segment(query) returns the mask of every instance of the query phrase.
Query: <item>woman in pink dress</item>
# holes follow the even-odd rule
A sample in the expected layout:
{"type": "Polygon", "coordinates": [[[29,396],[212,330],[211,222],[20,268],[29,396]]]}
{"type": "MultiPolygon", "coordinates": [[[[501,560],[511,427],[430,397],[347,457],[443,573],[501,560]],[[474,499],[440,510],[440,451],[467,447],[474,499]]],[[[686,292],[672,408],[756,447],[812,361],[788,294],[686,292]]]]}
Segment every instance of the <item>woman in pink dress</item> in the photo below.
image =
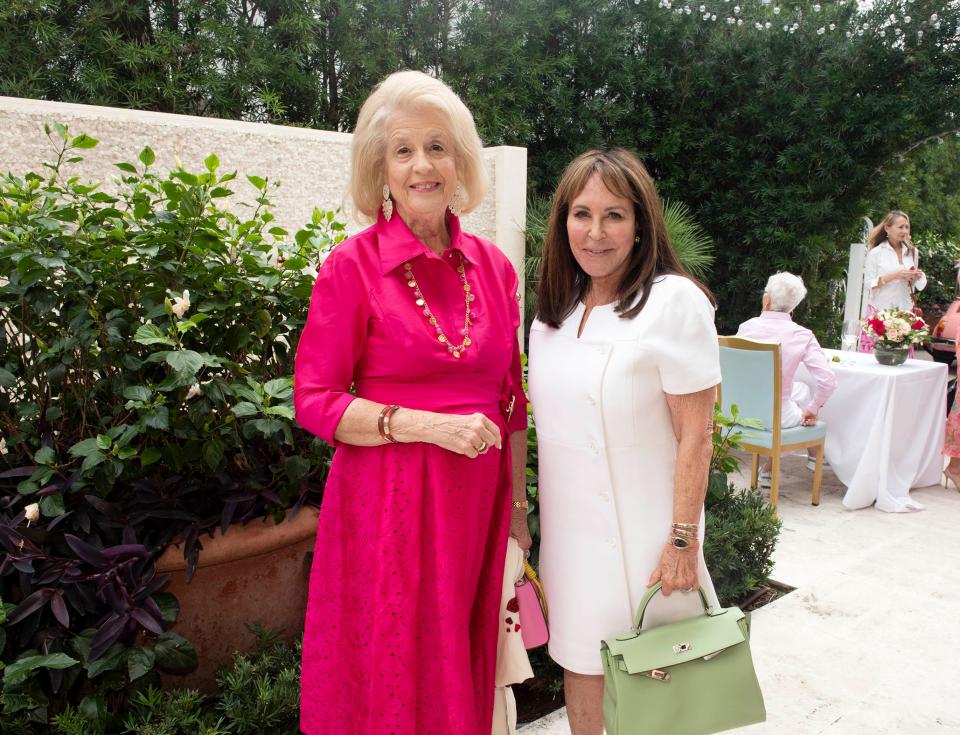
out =
{"type": "Polygon", "coordinates": [[[526,417],[517,334],[519,325],[518,278],[508,259],[491,243],[461,230],[459,215],[478,206],[487,188],[482,149],[470,112],[448,86],[420,72],[398,72],[380,83],[361,109],[353,139],[350,196],[358,212],[376,223],[340,244],[320,267],[295,366],[295,408],[299,423],[336,447],[321,508],[305,625],[301,693],[301,729],[308,735],[490,735],[499,607],[508,532],[529,548],[525,495],[526,417]]]}

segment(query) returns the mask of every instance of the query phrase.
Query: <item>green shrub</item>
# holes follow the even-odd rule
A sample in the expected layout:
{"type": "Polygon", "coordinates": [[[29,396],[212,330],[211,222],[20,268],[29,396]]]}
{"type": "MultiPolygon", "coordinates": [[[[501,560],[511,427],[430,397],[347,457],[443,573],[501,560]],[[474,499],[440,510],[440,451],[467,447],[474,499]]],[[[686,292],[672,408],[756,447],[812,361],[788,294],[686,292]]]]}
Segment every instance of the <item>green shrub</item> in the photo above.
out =
{"type": "Polygon", "coordinates": [[[721,604],[730,605],[741,601],[767,579],[773,568],[772,558],[782,523],[762,492],[754,488],[741,491],[729,483],[724,494],[714,498],[706,512],[706,535],[704,547],[705,560],[721,604]]]}

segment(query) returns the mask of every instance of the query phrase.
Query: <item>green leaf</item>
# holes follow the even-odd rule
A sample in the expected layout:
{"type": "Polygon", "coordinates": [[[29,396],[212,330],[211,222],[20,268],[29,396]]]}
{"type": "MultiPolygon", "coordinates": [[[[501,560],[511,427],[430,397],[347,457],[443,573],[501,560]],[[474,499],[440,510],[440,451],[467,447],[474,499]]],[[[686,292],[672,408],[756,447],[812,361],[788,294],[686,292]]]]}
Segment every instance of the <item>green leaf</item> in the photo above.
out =
{"type": "Polygon", "coordinates": [[[113,439],[109,435],[105,434],[99,434],[96,439],[97,448],[104,451],[109,450],[113,443],[113,439]]]}
{"type": "Polygon", "coordinates": [[[16,378],[13,373],[3,368],[0,368],[0,387],[9,388],[13,387],[16,382],[16,378]]]}
{"type": "Polygon", "coordinates": [[[141,452],[140,459],[141,467],[146,467],[160,460],[162,456],[162,451],[154,447],[148,447],[141,452]]]}
{"type": "Polygon", "coordinates": [[[114,166],[123,171],[130,173],[137,173],[137,169],[132,164],[124,162],[119,162],[114,164],[114,166]]]}
{"type": "Polygon", "coordinates": [[[298,482],[303,479],[308,475],[311,465],[308,460],[298,455],[294,455],[286,458],[284,465],[284,469],[289,479],[293,482],[298,482]]]}
{"type": "Polygon", "coordinates": [[[35,671],[40,668],[55,669],[59,670],[68,668],[80,662],[63,653],[54,654],[25,656],[7,665],[4,671],[4,688],[12,687],[24,681],[35,671]]]}
{"type": "Polygon", "coordinates": [[[147,427],[159,430],[166,431],[170,429],[169,418],[169,409],[165,406],[157,406],[146,412],[143,416],[144,423],[147,427]]]}
{"type": "Polygon", "coordinates": [[[192,670],[197,666],[198,660],[197,654],[193,646],[181,636],[168,631],[158,638],[154,651],[156,655],[156,663],[157,667],[168,673],[186,673],[192,670]]]}
{"type": "Polygon", "coordinates": [[[241,417],[256,415],[259,413],[257,406],[252,403],[247,401],[243,401],[232,407],[232,411],[236,416],[241,417]]]}
{"type": "Polygon", "coordinates": [[[138,157],[143,164],[148,167],[152,165],[155,162],[156,158],[154,151],[147,145],[140,153],[138,157]]]}
{"type": "Polygon", "coordinates": [[[129,400],[143,402],[149,401],[153,394],[151,390],[145,386],[136,385],[134,386],[128,386],[123,392],[123,397],[129,400]]]}
{"type": "Polygon", "coordinates": [[[265,179],[261,177],[253,175],[248,175],[247,178],[250,183],[256,188],[261,191],[265,190],[267,183],[265,179]]]}
{"type": "Polygon", "coordinates": [[[280,400],[287,399],[292,395],[293,389],[293,381],[289,378],[280,378],[268,381],[263,385],[263,389],[266,394],[271,397],[280,400]]]}
{"type": "Polygon", "coordinates": [[[87,471],[95,467],[100,464],[106,459],[106,455],[99,451],[86,456],[81,466],[82,471],[87,471]]]}
{"type": "Polygon", "coordinates": [[[54,122],[53,127],[59,137],[66,141],[68,138],[68,131],[67,126],[59,122],[54,122]]]}
{"type": "Polygon", "coordinates": [[[210,198],[217,198],[229,196],[233,194],[233,191],[225,187],[216,187],[210,191],[210,198]]]}
{"type": "Polygon", "coordinates": [[[70,143],[71,147],[83,149],[91,149],[97,146],[99,142],[97,139],[85,134],[78,135],[70,143]]]}
{"type": "Polygon", "coordinates": [[[50,466],[55,463],[56,458],[54,450],[48,446],[44,446],[35,453],[34,460],[37,464],[50,466]]]}
{"type": "Polygon", "coordinates": [[[127,650],[127,665],[129,681],[133,682],[153,670],[156,659],[156,655],[154,651],[143,647],[136,647],[127,650]]]}
{"type": "Polygon", "coordinates": [[[289,419],[291,421],[295,419],[295,412],[293,406],[287,404],[265,407],[262,413],[269,415],[274,415],[289,419]]]}
{"type": "Polygon", "coordinates": [[[224,454],[224,445],[219,439],[212,437],[203,444],[202,454],[204,462],[212,471],[216,471],[220,468],[224,454]]]}
{"type": "Polygon", "coordinates": [[[133,336],[133,341],[143,345],[166,345],[169,347],[176,347],[177,343],[161,331],[159,327],[151,321],[141,325],[137,328],[137,332],[133,336]]]}
{"type": "Polygon", "coordinates": [[[121,643],[114,643],[103,656],[96,660],[87,662],[84,668],[91,679],[102,673],[111,671],[116,669],[122,664],[126,649],[121,643]]]}
{"type": "Polygon", "coordinates": [[[74,457],[86,457],[100,450],[96,438],[88,438],[77,443],[70,447],[69,454],[74,457]]]}
{"type": "Polygon", "coordinates": [[[175,371],[184,376],[194,376],[204,364],[204,358],[197,352],[190,350],[173,350],[166,354],[165,360],[175,371]]]}
{"type": "Polygon", "coordinates": [[[59,517],[65,513],[65,508],[63,496],[59,493],[44,497],[40,502],[40,509],[43,515],[50,518],[59,517]]]}
{"type": "Polygon", "coordinates": [[[212,172],[211,173],[216,171],[220,164],[219,158],[215,154],[211,154],[206,158],[204,160],[204,164],[208,171],[212,172]]]}
{"type": "Polygon", "coordinates": [[[162,622],[171,626],[176,621],[180,608],[178,600],[172,593],[164,592],[160,592],[153,595],[154,601],[160,609],[162,622]]]}

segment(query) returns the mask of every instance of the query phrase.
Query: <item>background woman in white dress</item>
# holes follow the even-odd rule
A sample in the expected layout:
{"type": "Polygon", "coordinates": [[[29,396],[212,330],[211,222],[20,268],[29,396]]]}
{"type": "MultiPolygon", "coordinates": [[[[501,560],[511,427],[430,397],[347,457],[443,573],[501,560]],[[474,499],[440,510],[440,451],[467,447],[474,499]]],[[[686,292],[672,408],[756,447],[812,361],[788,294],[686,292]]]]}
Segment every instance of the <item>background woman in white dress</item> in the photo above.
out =
{"type": "MultiPolygon", "coordinates": [[[[868,250],[864,266],[864,286],[867,292],[866,312],[868,316],[876,311],[894,309],[909,312],[914,309],[913,292],[925,289],[927,281],[925,275],[918,267],[918,251],[910,241],[910,221],[907,213],[894,209],[871,231],[867,239],[868,250]]],[[[860,340],[860,352],[869,352],[873,351],[873,339],[863,333],[860,340]]]]}
{"type": "MultiPolygon", "coordinates": [[[[720,374],[712,295],[683,269],[670,244],[654,183],[638,157],[622,149],[584,153],[566,168],[554,197],[543,254],[537,319],[530,331],[529,385],[538,437],[541,527],[540,568],[550,611],[550,654],[565,670],[565,696],[573,735],[599,735],[602,731],[603,674],[599,650],[601,639],[627,631],[646,587],[662,580],[665,594],[703,586],[713,604],[717,601],[702,558],[703,506],[710,457],[712,412],[720,374]]],[[[660,614],[687,616],[703,609],[697,595],[674,595],[661,604],[660,614]]]]}

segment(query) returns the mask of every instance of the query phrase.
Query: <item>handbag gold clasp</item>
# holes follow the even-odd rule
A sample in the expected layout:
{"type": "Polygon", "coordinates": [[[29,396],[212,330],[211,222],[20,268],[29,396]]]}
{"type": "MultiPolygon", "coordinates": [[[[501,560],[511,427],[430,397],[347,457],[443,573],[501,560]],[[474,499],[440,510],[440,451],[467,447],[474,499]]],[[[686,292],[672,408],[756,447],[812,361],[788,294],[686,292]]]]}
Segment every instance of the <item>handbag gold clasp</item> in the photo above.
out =
{"type": "Polygon", "coordinates": [[[653,669],[648,672],[645,672],[647,676],[656,680],[665,682],[669,681],[671,677],[669,673],[665,671],[657,669],[653,669]]]}

